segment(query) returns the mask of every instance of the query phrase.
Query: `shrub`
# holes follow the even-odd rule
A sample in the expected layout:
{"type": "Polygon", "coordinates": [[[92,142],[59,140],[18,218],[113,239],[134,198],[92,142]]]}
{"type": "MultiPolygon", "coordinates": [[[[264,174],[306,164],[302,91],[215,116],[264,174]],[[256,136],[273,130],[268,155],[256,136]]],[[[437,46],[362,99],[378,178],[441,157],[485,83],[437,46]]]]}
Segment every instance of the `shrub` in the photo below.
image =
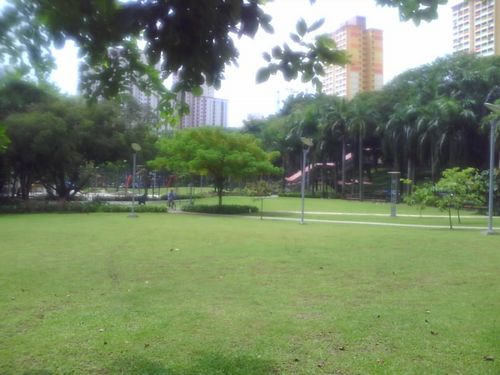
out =
{"type": "MultiPolygon", "coordinates": [[[[81,213],[104,212],[121,212],[125,213],[130,212],[131,208],[130,205],[121,205],[98,202],[67,202],[41,201],[18,201],[3,205],[0,205],[0,213],[48,213],[52,212],[65,213],[81,213]]],[[[135,212],[151,212],[155,213],[162,212],[166,212],[166,207],[162,205],[135,205],[135,212]]]]}
{"type": "Polygon", "coordinates": [[[246,205],[187,205],[182,207],[182,210],[186,212],[192,212],[214,214],[246,214],[258,212],[258,208],[254,206],[246,205]]]}

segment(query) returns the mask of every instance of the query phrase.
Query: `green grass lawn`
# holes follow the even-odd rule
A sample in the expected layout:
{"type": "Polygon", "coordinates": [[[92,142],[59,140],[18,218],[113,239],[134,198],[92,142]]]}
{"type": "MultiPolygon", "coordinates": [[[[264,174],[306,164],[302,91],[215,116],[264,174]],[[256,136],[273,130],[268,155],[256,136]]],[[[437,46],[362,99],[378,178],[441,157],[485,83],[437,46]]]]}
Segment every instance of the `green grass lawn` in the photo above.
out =
{"type": "MultiPolygon", "coordinates": [[[[405,224],[449,226],[448,213],[433,207],[429,207],[421,211],[416,207],[411,207],[405,204],[398,204],[397,209],[398,217],[390,217],[391,204],[383,202],[357,201],[351,201],[336,199],[305,199],[305,219],[330,220],[348,222],[376,222],[396,224],[405,224]]],[[[264,198],[262,215],[272,217],[300,218],[301,203],[299,198],[280,198],[264,198]]],[[[463,210],[461,214],[462,218],[459,224],[456,211],[452,211],[452,222],[454,227],[467,226],[482,228],[487,228],[487,216],[479,215],[476,210],[463,210]]],[[[238,197],[231,196],[223,198],[223,204],[236,204],[253,205],[261,208],[261,201],[253,197],[238,197]]],[[[217,204],[217,197],[196,199],[196,204],[217,204]]],[[[496,217],[493,222],[498,227],[500,220],[496,217]]],[[[260,212],[256,215],[261,216],[260,212]]]]}
{"type": "Polygon", "coordinates": [[[0,374],[242,374],[500,374],[500,236],[485,236],[476,231],[431,230],[416,228],[358,226],[253,220],[244,218],[195,215],[143,214],[133,220],[122,214],[33,214],[35,215],[0,215],[0,374]]]}

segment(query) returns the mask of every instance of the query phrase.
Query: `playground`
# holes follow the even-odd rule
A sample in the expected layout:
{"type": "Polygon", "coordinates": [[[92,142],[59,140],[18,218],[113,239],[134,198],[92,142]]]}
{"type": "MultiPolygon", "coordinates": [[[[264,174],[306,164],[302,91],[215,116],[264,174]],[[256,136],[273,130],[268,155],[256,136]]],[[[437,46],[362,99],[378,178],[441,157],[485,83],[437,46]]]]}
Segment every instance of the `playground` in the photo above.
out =
{"type": "MultiPolygon", "coordinates": [[[[141,213],[133,220],[125,214],[52,214],[1,215],[2,259],[0,265],[1,325],[0,374],[114,373],[151,374],[345,374],[420,373],[495,374],[499,372],[498,320],[500,284],[499,236],[483,236],[478,229],[455,230],[307,222],[305,226],[292,222],[221,216],[141,213]]],[[[350,213],[369,214],[386,212],[387,206],[352,201],[350,213]]],[[[298,199],[268,199],[264,204],[274,210],[298,207],[298,199]]],[[[317,211],[316,200],[305,201],[309,211],[317,211]]],[[[328,206],[327,211],[343,211],[340,201],[336,207],[328,206]]],[[[413,214],[412,208],[400,209],[401,213],[413,214]]],[[[440,214],[429,209],[425,214],[440,214]]]]}

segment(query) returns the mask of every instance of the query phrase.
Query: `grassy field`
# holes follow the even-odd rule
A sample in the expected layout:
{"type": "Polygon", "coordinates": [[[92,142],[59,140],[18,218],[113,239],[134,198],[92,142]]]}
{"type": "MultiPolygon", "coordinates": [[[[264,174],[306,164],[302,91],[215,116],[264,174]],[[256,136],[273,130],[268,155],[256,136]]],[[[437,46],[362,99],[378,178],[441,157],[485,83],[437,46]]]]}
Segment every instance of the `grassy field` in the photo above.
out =
{"type": "Polygon", "coordinates": [[[136,220],[120,214],[39,214],[0,216],[0,374],[222,374],[499,374],[500,367],[500,236],[485,236],[476,231],[459,231],[322,224],[300,225],[296,223],[253,220],[237,218],[166,214],[142,214],[136,220]]]}
{"type": "MultiPolygon", "coordinates": [[[[397,209],[398,217],[390,217],[391,204],[383,202],[364,202],[335,199],[305,199],[305,219],[331,220],[345,222],[376,222],[392,224],[405,224],[422,225],[445,226],[449,225],[448,213],[433,207],[429,207],[421,211],[416,207],[411,207],[405,204],[398,204],[397,209]]],[[[263,216],[272,217],[283,217],[299,219],[301,206],[300,199],[296,198],[281,198],[265,198],[263,204],[263,216]]],[[[452,211],[452,222],[454,227],[470,227],[487,228],[487,216],[477,214],[477,210],[462,210],[461,215],[461,223],[458,222],[456,211],[452,211]]],[[[236,197],[231,196],[223,198],[223,204],[236,204],[253,205],[261,208],[261,201],[253,197],[236,197]]],[[[196,199],[195,203],[204,204],[217,204],[217,197],[196,199]]],[[[500,222],[500,218],[495,217],[493,223],[498,226],[500,222]]],[[[260,216],[261,212],[255,215],[260,216]]]]}

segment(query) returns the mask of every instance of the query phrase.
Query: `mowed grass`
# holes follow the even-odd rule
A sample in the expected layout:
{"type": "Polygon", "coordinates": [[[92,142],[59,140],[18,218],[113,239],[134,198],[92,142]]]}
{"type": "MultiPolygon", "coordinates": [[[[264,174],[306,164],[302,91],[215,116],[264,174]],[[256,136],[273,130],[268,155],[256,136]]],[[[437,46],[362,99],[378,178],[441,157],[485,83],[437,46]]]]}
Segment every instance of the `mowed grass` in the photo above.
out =
{"type": "MultiPolygon", "coordinates": [[[[331,220],[345,222],[376,222],[394,224],[449,226],[448,212],[444,212],[434,207],[428,207],[420,211],[417,207],[411,207],[405,204],[397,204],[397,217],[390,217],[391,203],[367,201],[360,202],[337,199],[330,199],[306,198],[305,203],[305,219],[331,220]]],[[[300,219],[301,201],[297,198],[280,198],[265,198],[262,205],[263,210],[254,216],[260,216],[296,218],[300,219]]],[[[461,220],[458,222],[457,212],[452,210],[452,223],[454,227],[474,227],[486,229],[487,225],[487,216],[478,214],[477,210],[460,210],[461,220]]],[[[259,198],[230,196],[223,198],[223,204],[237,204],[254,205],[261,209],[261,202],[259,198]]],[[[217,198],[213,197],[195,200],[196,204],[217,204],[217,198]]],[[[494,227],[500,225],[500,218],[496,217],[492,220],[494,227]]],[[[179,205],[187,204],[187,200],[179,205]]]]}
{"type": "Polygon", "coordinates": [[[252,374],[499,374],[500,367],[500,236],[485,236],[476,231],[431,230],[416,228],[403,228],[264,221],[232,217],[162,214],[142,214],[136,220],[121,214],[40,214],[0,216],[0,374],[7,374],[252,374]]]}

